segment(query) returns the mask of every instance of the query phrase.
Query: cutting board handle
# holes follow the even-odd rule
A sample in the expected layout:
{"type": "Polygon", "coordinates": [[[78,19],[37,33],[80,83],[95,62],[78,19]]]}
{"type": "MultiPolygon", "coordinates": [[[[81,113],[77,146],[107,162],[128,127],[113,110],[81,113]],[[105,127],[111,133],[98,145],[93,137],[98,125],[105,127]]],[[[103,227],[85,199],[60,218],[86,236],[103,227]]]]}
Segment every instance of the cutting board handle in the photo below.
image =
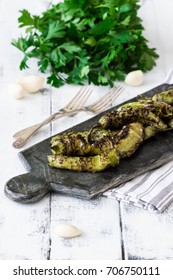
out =
{"type": "Polygon", "coordinates": [[[6,195],[11,199],[18,202],[27,203],[35,202],[39,200],[47,194],[50,190],[50,184],[45,182],[45,178],[41,178],[36,176],[38,175],[31,173],[27,173],[14,177],[7,182],[4,189],[6,195]]]}

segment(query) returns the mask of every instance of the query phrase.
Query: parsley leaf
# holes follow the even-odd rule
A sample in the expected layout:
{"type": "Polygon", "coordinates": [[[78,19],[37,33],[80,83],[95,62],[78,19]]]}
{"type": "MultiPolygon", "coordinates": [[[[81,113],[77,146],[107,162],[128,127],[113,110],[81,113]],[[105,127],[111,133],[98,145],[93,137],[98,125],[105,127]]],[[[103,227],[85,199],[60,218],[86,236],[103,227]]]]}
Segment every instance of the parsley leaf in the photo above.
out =
{"type": "Polygon", "coordinates": [[[63,23],[59,21],[54,21],[56,22],[51,22],[49,25],[48,29],[48,33],[45,39],[45,40],[49,40],[53,38],[63,38],[65,34],[64,29],[65,28],[63,23]]]}
{"type": "Polygon", "coordinates": [[[12,45],[18,48],[25,55],[20,64],[20,70],[28,67],[27,63],[30,58],[36,58],[40,72],[48,72],[48,77],[47,82],[55,87],[59,87],[66,83],[75,84],[93,83],[96,85],[108,85],[112,86],[116,80],[123,80],[126,74],[131,70],[139,69],[145,72],[150,70],[155,66],[158,56],[155,48],[149,48],[147,39],[143,35],[143,28],[142,21],[138,15],[138,0],[66,0],[51,6],[40,15],[33,15],[25,9],[21,11],[18,19],[19,27],[25,29],[24,35],[12,41],[12,45]]]}

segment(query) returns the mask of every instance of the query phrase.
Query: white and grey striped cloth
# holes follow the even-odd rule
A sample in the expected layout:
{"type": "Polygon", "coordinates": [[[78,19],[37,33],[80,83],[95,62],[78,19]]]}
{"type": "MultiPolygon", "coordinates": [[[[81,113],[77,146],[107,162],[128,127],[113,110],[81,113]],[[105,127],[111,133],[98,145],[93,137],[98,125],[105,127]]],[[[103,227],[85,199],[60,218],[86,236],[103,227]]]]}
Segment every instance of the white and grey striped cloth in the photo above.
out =
{"type": "MultiPolygon", "coordinates": [[[[164,211],[171,202],[173,202],[173,161],[172,161],[152,171],[150,171],[131,180],[124,184],[123,184],[116,188],[109,190],[104,193],[104,197],[105,196],[109,198],[112,198],[130,203],[132,203],[137,206],[148,210],[158,212],[160,213],[164,211]]],[[[173,69],[168,74],[167,78],[166,78],[165,82],[169,83],[173,83],[173,69]]]]}
{"type": "Polygon", "coordinates": [[[104,193],[104,195],[110,198],[113,198],[127,202],[132,203],[137,206],[151,211],[162,212],[166,209],[169,204],[173,201],[173,161],[172,161],[153,171],[150,171],[143,175],[141,175],[130,181],[104,193]]]}

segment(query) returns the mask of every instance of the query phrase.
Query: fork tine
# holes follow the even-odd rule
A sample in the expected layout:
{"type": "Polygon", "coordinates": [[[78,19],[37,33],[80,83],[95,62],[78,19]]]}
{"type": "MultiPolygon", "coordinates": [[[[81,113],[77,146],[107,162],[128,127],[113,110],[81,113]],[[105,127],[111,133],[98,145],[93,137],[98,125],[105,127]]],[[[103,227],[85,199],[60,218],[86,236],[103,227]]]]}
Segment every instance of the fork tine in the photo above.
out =
{"type": "Polygon", "coordinates": [[[73,108],[74,110],[79,103],[83,101],[82,106],[84,103],[85,101],[86,103],[87,98],[89,98],[89,93],[92,94],[86,90],[88,89],[87,88],[83,88],[83,86],[74,97],[64,108],[64,110],[71,110],[73,108]],[[83,99],[83,97],[84,99],[85,97],[84,102],[83,99]]]}
{"type": "Polygon", "coordinates": [[[110,95],[110,91],[108,92],[104,95],[98,100],[97,100],[93,103],[89,106],[93,106],[92,107],[105,101],[106,98],[110,95]]]}
{"type": "Polygon", "coordinates": [[[99,102],[99,104],[105,101],[106,98],[109,97],[112,92],[116,91],[118,87],[116,86],[113,87],[113,88],[104,95],[98,100],[94,103],[91,105],[93,106],[97,105],[99,102]]]}
{"type": "Polygon", "coordinates": [[[107,96],[106,96],[105,100],[102,100],[102,101],[98,103],[93,106],[92,107],[96,110],[100,110],[102,108],[107,107],[105,106],[110,105],[111,102],[112,104],[112,99],[110,94],[107,96]]]}
{"type": "Polygon", "coordinates": [[[98,107],[97,110],[100,111],[106,110],[110,108],[111,108],[111,107],[114,102],[122,92],[124,90],[123,88],[119,88],[118,91],[116,90],[113,92],[112,93],[105,103],[106,104],[102,104],[102,106],[98,107]]]}
{"type": "Polygon", "coordinates": [[[114,91],[111,96],[112,98],[112,104],[124,90],[124,87],[123,89],[120,85],[117,89],[117,90],[114,91]]]}
{"type": "Polygon", "coordinates": [[[77,101],[73,107],[74,111],[75,110],[82,108],[83,106],[84,105],[91,94],[92,93],[92,89],[86,89],[83,94],[84,95],[81,95],[79,99],[77,101]]]}
{"type": "Polygon", "coordinates": [[[64,108],[67,108],[72,106],[77,102],[78,98],[82,95],[84,90],[86,89],[82,87],[76,94],[69,102],[64,108]]]}
{"type": "Polygon", "coordinates": [[[91,107],[95,110],[100,111],[104,109],[110,108],[111,105],[117,98],[123,90],[124,89],[120,86],[116,87],[113,88],[100,99],[90,106],[91,107]]]}

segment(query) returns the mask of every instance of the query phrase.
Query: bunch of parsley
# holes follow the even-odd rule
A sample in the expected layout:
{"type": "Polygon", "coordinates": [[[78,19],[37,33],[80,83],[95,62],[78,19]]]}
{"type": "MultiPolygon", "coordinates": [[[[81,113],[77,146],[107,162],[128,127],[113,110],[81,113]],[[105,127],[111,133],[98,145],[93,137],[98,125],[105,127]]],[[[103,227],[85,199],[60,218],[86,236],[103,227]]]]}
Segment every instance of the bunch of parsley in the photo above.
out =
{"type": "Polygon", "coordinates": [[[108,85],[112,86],[115,80],[123,80],[126,73],[135,69],[139,69],[145,72],[153,68],[155,64],[155,60],[158,56],[156,52],[155,48],[149,48],[147,39],[142,35],[143,27],[140,19],[137,14],[139,9],[138,0],[66,0],[56,5],[52,5],[44,12],[40,15],[32,15],[26,10],[19,11],[21,14],[18,20],[20,28],[25,28],[24,36],[12,41],[12,44],[24,53],[24,57],[20,65],[21,70],[27,68],[27,61],[31,58],[37,58],[40,72],[49,72],[47,82],[58,88],[65,83],[74,84],[93,83],[97,85],[108,85]]]}

